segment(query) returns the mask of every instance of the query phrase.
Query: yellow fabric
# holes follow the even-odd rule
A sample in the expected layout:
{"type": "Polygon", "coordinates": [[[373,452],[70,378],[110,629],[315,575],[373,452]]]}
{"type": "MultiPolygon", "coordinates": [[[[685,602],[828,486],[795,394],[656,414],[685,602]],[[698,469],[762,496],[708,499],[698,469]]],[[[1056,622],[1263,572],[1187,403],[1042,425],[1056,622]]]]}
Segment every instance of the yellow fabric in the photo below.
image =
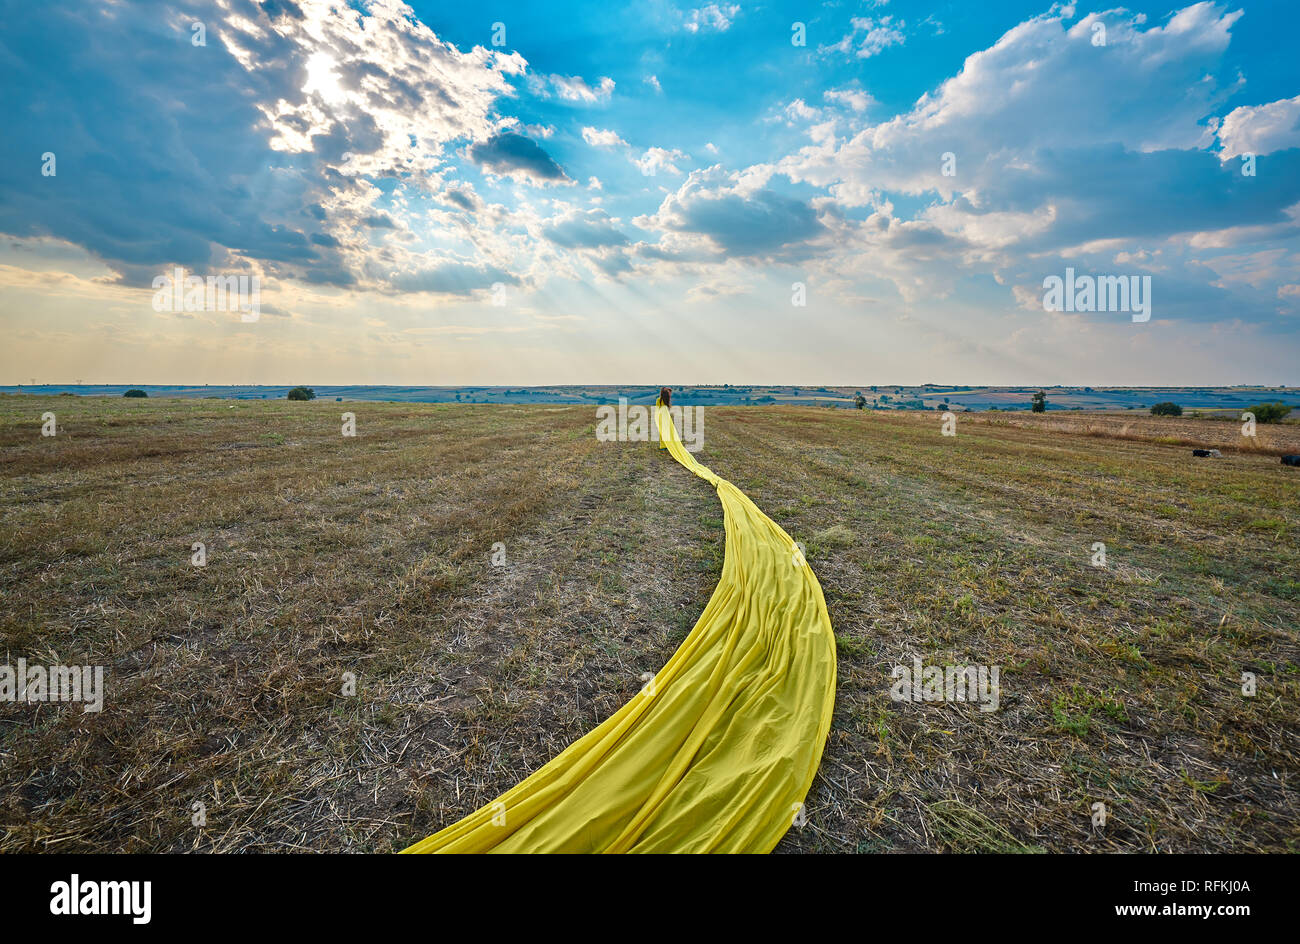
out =
{"type": "Polygon", "coordinates": [[[682,442],[667,408],[656,402],[655,416],[662,444],[680,464],[716,487],[725,515],[726,551],[720,582],[691,633],[653,680],[619,711],[505,794],[458,822],[409,847],[405,852],[769,852],[795,821],[819,764],[833,711],[836,664],[834,636],[819,583],[791,538],[733,485],[694,460],[682,442]]]}

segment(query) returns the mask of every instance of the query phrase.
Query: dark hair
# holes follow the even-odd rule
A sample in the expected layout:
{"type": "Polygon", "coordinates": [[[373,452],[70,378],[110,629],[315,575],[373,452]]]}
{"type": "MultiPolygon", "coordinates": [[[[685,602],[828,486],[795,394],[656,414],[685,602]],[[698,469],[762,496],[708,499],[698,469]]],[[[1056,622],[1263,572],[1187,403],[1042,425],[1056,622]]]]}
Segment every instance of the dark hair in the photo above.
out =
{"type": "Polygon", "coordinates": [[[671,406],[671,388],[666,386],[661,388],[660,395],[660,401],[665,406],[671,406]]]}

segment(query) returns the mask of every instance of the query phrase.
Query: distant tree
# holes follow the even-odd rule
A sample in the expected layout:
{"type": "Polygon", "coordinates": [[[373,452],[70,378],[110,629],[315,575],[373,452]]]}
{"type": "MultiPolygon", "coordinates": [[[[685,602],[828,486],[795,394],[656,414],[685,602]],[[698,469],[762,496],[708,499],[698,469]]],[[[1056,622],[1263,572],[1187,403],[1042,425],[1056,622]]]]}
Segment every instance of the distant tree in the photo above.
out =
{"type": "Polygon", "coordinates": [[[1045,392],[1040,390],[1031,397],[1031,408],[1032,412],[1039,413],[1045,412],[1046,408],[1046,396],[1045,392]]]}
{"type": "Polygon", "coordinates": [[[1289,414],[1292,407],[1281,402],[1259,404],[1249,407],[1248,411],[1254,415],[1258,423],[1273,423],[1279,421],[1289,414]]]}
{"type": "Polygon", "coordinates": [[[867,402],[864,396],[859,392],[856,396],[854,401],[855,407],[859,410],[864,410],[867,402]]]}
{"type": "Polygon", "coordinates": [[[134,388],[125,391],[123,396],[129,398],[147,398],[148,396],[147,392],[141,389],[134,388]]]}
{"type": "Polygon", "coordinates": [[[1182,416],[1183,410],[1179,404],[1169,401],[1165,401],[1154,404],[1150,409],[1151,415],[1172,416],[1182,416]]]}
{"type": "Polygon", "coordinates": [[[951,408],[947,402],[942,402],[937,408],[938,410],[943,411],[947,411],[951,408]]]}
{"type": "Polygon", "coordinates": [[[317,397],[313,388],[302,386],[297,386],[288,391],[287,399],[295,401],[309,401],[317,397]]]}

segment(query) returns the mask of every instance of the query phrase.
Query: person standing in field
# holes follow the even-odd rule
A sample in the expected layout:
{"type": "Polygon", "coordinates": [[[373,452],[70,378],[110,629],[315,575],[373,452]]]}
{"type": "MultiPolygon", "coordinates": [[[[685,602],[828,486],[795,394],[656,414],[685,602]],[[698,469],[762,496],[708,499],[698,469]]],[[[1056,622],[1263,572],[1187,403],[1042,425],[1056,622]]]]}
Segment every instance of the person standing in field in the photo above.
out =
{"type": "MultiPolygon", "coordinates": [[[[657,430],[660,421],[658,411],[659,405],[667,408],[671,408],[671,388],[664,385],[661,389],[658,397],[656,401],[655,420],[657,430]]],[[[663,435],[656,431],[656,438],[659,442],[659,448],[663,449],[667,448],[663,435]]],[[[671,415],[668,422],[672,422],[671,415]]]]}

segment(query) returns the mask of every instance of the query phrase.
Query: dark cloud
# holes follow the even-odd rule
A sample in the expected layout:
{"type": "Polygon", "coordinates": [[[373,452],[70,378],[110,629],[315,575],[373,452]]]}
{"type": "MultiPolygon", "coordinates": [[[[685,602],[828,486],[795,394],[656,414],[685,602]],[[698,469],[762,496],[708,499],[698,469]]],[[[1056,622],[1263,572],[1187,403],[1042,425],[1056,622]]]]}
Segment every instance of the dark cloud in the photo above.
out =
{"type": "MultiPolygon", "coordinates": [[[[108,17],[97,7],[53,5],[35,17],[21,3],[0,0],[0,17],[6,22],[5,55],[0,56],[0,83],[5,87],[5,134],[0,137],[0,231],[21,236],[49,235],[78,244],[114,267],[178,264],[199,268],[224,257],[223,247],[263,259],[309,261],[317,258],[302,232],[310,223],[311,187],[294,171],[276,175],[269,165],[290,163],[268,152],[256,95],[231,93],[249,83],[249,74],[230,55],[217,35],[211,7],[196,3],[161,4],[144,0],[108,17]],[[208,23],[207,46],[192,46],[190,32],[171,29],[179,6],[181,19],[208,23]],[[47,150],[56,154],[57,176],[41,177],[40,155],[47,150]]],[[[292,16],[288,3],[275,9],[292,16]]]]}
{"type": "Polygon", "coordinates": [[[331,268],[311,268],[302,273],[302,278],[310,284],[319,284],[330,285],[343,288],[356,284],[357,279],[351,272],[339,267],[331,268]]]}
{"type": "Polygon", "coordinates": [[[513,132],[503,132],[471,148],[470,157],[487,169],[499,175],[521,176],[537,182],[569,182],[569,177],[544,149],[527,137],[513,132]]]}
{"type": "Polygon", "coordinates": [[[482,202],[471,189],[459,187],[449,187],[443,194],[444,200],[472,213],[481,207],[482,202]]]}
{"type": "Polygon", "coordinates": [[[746,195],[735,193],[709,193],[696,190],[675,202],[672,215],[666,218],[666,226],[677,231],[699,233],[708,237],[724,251],[736,255],[765,255],[788,246],[804,242],[825,232],[815,210],[805,202],[768,190],[762,190],[746,195]]]}
{"type": "Polygon", "coordinates": [[[283,16],[296,20],[302,20],[304,15],[299,6],[290,0],[260,0],[260,5],[270,20],[275,20],[283,16]]]}
{"type": "MultiPolygon", "coordinates": [[[[374,189],[337,169],[353,154],[379,178],[404,176],[410,157],[480,133],[493,100],[507,85],[482,50],[465,53],[436,41],[403,9],[375,4],[356,14],[369,20],[364,34],[379,36],[370,47],[358,46],[360,32],[345,8],[331,14],[321,35],[304,33],[304,11],[294,0],[230,0],[226,10],[201,0],[138,0],[119,6],[56,4],[34,16],[17,0],[0,0],[5,32],[0,47],[5,133],[0,136],[0,233],[23,237],[50,236],[80,246],[112,268],[124,284],[147,284],[165,265],[181,265],[194,272],[229,268],[232,255],[244,256],[280,277],[341,286],[357,282],[356,261],[342,256],[339,238],[351,229],[402,230],[391,213],[364,207],[374,189]],[[410,152],[402,152],[403,132],[380,126],[370,107],[326,103],[316,93],[304,94],[305,66],[315,48],[339,62],[333,73],[340,87],[378,96],[373,105],[411,116],[410,152]],[[43,153],[56,154],[57,176],[41,176],[43,153]],[[192,45],[191,22],[206,25],[206,46],[192,45]],[[237,17],[255,26],[247,32],[228,22],[237,17]]],[[[542,179],[565,179],[558,166],[503,136],[485,154],[499,166],[514,165],[542,179]]],[[[367,277],[383,282],[391,268],[367,277]]]]}
{"type": "Polygon", "coordinates": [[[959,197],[955,208],[975,216],[1002,210],[1027,212],[1049,205],[1057,207],[1055,223],[1045,234],[1026,238],[1026,248],[1039,249],[1074,245],[1100,239],[1158,239],[1181,234],[1290,222],[1286,209],[1300,201],[1300,150],[1282,151],[1259,159],[1256,177],[1243,176],[1239,159],[1222,162],[1211,152],[1186,150],[1137,152],[1117,146],[1038,152],[1027,169],[987,175],[981,186],[978,211],[959,197]]]}

